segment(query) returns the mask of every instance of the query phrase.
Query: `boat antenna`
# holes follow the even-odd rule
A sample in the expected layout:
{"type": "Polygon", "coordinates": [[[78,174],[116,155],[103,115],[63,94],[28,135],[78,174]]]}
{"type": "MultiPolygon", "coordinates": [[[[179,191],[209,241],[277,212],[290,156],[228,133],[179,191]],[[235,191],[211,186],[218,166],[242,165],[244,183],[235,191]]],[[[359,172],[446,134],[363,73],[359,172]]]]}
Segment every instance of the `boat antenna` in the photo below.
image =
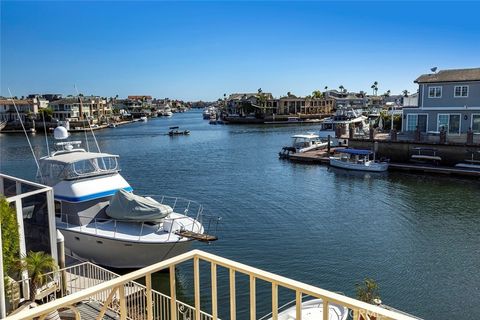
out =
{"type": "Polygon", "coordinates": [[[47,150],[47,155],[50,156],[49,150],[49,146],[47,132],[45,120],[45,112],[42,112],[43,124],[44,128],[45,138],[47,150]]]}
{"type": "MultiPolygon", "coordinates": [[[[95,144],[99,153],[101,153],[101,151],[95,135],[92,127],[91,126],[90,121],[88,121],[88,119],[87,119],[89,127],[92,135],[94,139],[95,144]]],[[[81,106],[83,110],[83,106],[81,97],[79,97],[81,106]]],[[[78,91],[75,85],[75,89],[77,90],[77,94],[78,96],[78,91]]],[[[86,132],[85,130],[85,134],[86,136],[86,132]]]]}
{"type": "Polygon", "coordinates": [[[12,94],[10,90],[10,88],[8,88],[8,92],[9,92],[11,98],[10,99],[13,103],[17,115],[21,125],[24,132],[31,151],[35,162],[37,167],[38,172],[43,183],[43,177],[40,168],[39,164],[34,151],[27,133],[21,117],[20,116],[19,112],[12,94]]]}
{"type": "MultiPolygon", "coordinates": [[[[83,122],[83,125],[86,145],[87,147],[87,151],[90,152],[89,148],[89,144],[87,135],[87,131],[85,127],[85,122],[83,122]]],[[[83,112],[83,106],[81,96],[80,98],[78,90],[77,88],[75,83],[74,86],[76,93],[80,103],[80,108],[83,112]]],[[[83,117],[82,113],[81,115],[80,113],[80,117],[83,117]]]]}

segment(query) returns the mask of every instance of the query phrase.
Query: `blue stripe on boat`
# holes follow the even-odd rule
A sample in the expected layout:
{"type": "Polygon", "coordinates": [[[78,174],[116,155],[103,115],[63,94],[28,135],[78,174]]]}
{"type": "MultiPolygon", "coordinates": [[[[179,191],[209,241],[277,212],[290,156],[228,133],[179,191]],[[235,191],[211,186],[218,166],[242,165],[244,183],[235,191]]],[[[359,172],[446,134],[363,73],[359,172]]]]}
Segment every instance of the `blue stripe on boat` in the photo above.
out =
{"type": "MultiPolygon", "coordinates": [[[[57,195],[53,197],[57,200],[59,200],[71,202],[79,202],[86,201],[98,198],[114,195],[119,189],[113,189],[115,190],[111,190],[93,194],[83,196],[79,197],[72,197],[57,195]]],[[[133,191],[133,188],[129,186],[122,189],[128,192],[129,192],[133,191]]]]}

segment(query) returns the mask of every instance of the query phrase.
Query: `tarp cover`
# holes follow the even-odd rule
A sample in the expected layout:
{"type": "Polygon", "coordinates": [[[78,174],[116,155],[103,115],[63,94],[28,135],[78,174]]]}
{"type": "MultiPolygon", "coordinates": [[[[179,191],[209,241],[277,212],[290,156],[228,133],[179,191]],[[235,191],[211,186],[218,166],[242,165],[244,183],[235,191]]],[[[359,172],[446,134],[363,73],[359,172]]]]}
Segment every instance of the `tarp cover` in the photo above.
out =
{"type": "Polygon", "coordinates": [[[110,201],[110,205],[107,207],[106,212],[109,217],[120,220],[145,221],[160,222],[174,210],[169,206],[160,204],[154,200],[135,195],[120,188],[115,194],[110,201]]]}

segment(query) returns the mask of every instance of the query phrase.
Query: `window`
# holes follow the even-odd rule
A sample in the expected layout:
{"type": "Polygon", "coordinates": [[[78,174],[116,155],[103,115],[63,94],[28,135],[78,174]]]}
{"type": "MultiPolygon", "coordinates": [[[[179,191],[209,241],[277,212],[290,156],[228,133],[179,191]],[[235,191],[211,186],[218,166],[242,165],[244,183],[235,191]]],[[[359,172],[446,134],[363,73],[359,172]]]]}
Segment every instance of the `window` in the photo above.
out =
{"type": "Polygon", "coordinates": [[[438,117],[437,127],[437,131],[442,131],[442,127],[447,133],[452,134],[459,134],[460,132],[460,114],[439,114],[438,117]]]}
{"type": "Polygon", "coordinates": [[[473,114],[472,117],[472,131],[476,133],[480,133],[480,114],[473,114]]]}
{"type": "Polygon", "coordinates": [[[428,96],[430,98],[441,98],[442,94],[442,87],[429,87],[428,96]]]}
{"type": "Polygon", "coordinates": [[[426,132],[427,130],[427,115],[425,114],[408,114],[407,117],[407,126],[406,130],[409,131],[416,131],[417,127],[422,132],[426,132]]]}
{"type": "Polygon", "coordinates": [[[454,89],[454,97],[468,97],[468,93],[469,87],[467,86],[455,86],[454,89]]]}

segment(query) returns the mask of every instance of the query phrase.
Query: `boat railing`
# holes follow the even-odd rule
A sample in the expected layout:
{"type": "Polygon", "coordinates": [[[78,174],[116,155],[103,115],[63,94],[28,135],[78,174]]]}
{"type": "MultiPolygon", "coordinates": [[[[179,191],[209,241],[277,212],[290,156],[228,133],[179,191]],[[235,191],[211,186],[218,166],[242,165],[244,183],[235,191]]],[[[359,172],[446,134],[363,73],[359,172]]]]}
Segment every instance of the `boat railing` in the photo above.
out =
{"type": "Polygon", "coordinates": [[[158,231],[162,230],[168,234],[167,242],[177,231],[184,230],[195,232],[201,232],[202,226],[204,233],[216,235],[220,217],[204,213],[203,206],[198,202],[178,197],[162,196],[149,196],[161,204],[170,206],[174,213],[178,213],[184,215],[175,217],[169,216],[165,217],[162,221],[155,222],[151,221],[138,221],[126,219],[116,219],[108,217],[93,217],[80,214],[73,214],[61,213],[60,216],[61,221],[66,224],[66,228],[74,227],[78,227],[81,232],[94,229],[95,235],[99,235],[99,231],[113,232],[113,238],[118,239],[119,227],[121,223],[136,224],[139,232],[133,235],[138,241],[142,238],[145,226],[151,227],[156,226],[158,231]],[[174,228],[175,222],[181,222],[186,217],[193,219],[193,221],[187,225],[188,230],[182,227],[183,229],[174,228]],[[166,223],[171,227],[165,228],[166,223]],[[112,229],[106,228],[108,225],[112,229]],[[87,222],[83,223],[82,220],[87,222]]]}

